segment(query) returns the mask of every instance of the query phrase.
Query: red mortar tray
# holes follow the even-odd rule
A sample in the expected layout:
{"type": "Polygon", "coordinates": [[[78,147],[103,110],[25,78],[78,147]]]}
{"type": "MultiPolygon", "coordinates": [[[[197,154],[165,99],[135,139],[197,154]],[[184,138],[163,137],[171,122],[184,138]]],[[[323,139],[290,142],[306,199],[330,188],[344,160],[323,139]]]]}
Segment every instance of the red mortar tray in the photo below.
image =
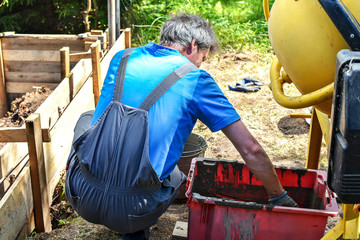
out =
{"type": "Polygon", "coordinates": [[[328,188],[326,182],[326,172],[317,170],[287,168],[281,167],[274,167],[281,183],[290,196],[298,203],[299,208],[277,206],[273,207],[268,204],[268,194],[260,181],[252,174],[243,162],[202,158],[194,158],[189,173],[186,194],[188,198],[187,204],[189,208],[188,240],[219,240],[223,239],[236,240],[258,240],[267,239],[317,240],[322,239],[326,225],[328,216],[338,216],[338,206],[335,198],[328,188]]]}

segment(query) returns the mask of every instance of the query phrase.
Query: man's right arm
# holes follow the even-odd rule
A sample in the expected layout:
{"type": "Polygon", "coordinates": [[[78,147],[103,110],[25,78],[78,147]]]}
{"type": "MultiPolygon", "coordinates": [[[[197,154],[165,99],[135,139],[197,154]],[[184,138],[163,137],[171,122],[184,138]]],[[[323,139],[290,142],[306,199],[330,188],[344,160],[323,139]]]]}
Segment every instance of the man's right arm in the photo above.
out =
{"type": "Polygon", "coordinates": [[[296,203],[286,194],[284,189],[280,183],[272,163],[265,151],[257,141],[248,130],[241,120],[239,120],[223,128],[222,130],[227,137],[233,144],[240,154],[246,163],[250,171],[262,182],[270,197],[270,201],[270,203],[274,203],[274,205],[296,206],[296,203]],[[274,202],[271,202],[272,198],[274,202]]]}

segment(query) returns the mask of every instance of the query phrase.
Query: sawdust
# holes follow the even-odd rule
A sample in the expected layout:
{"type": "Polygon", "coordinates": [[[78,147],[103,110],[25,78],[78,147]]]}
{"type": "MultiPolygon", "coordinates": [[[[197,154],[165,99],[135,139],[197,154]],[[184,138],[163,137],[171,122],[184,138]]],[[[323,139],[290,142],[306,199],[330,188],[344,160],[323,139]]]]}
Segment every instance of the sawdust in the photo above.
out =
{"type": "MultiPolygon", "coordinates": [[[[293,110],[282,107],[276,103],[268,86],[269,82],[269,72],[272,54],[258,54],[246,52],[228,52],[213,57],[203,64],[202,68],[208,71],[216,80],[222,90],[241,116],[244,123],[264,148],[275,165],[304,168],[307,151],[309,126],[303,118],[289,118],[290,114],[299,113],[309,113],[308,109],[293,110]],[[266,83],[259,92],[252,93],[246,93],[230,91],[228,85],[234,85],[245,77],[252,77],[266,83]]],[[[75,214],[67,216],[63,227],[46,234],[37,234],[29,239],[121,239],[121,235],[109,230],[104,227],[86,222],[75,214]]],[[[208,146],[204,157],[222,159],[241,160],[241,156],[221,131],[212,134],[203,123],[197,122],[193,132],[201,135],[207,142],[208,146]]],[[[150,240],[170,239],[175,225],[176,221],[188,221],[188,209],[185,203],[181,204],[173,204],[151,229],[150,240]]],[[[321,155],[321,169],[327,170],[326,150],[324,146],[321,155]]],[[[329,219],[326,232],[333,228],[338,221],[338,217],[329,219]]],[[[290,86],[285,86],[288,94],[298,94],[297,90],[290,86]]]]}

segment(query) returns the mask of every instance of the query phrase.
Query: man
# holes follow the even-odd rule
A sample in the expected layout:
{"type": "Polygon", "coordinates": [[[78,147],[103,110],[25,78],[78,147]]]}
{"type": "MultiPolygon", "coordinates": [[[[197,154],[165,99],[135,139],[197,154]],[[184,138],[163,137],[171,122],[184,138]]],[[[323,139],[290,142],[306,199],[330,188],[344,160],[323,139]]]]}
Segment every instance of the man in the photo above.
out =
{"type": "MultiPolygon", "coordinates": [[[[115,192],[120,192],[115,196],[110,196],[113,192],[106,190],[110,185],[100,183],[92,178],[85,168],[81,166],[81,154],[72,152],[69,158],[69,167],[66,190],[69,201],[82,217],[90,221],[103,224],[116,231],[126,233],[123,239],[148,239],[149,228],[168,207],[177,194],[179,186],[185,181],[186,177],[179,170],[176,165],[182,153],[186,141],[198,118],[214,132],[221,129],[234,145],[241,155],[249,168],[264,185],[270,197],[270,205],[296,206],[295,202],[289,197],[279,182],[273,166],[268,156],[244,125],[236,111],[224,95],[212,77],[206,71],[198,69],[203,61],[217,48],[217,39],[209,24],[203,19],[196,15],[187,15],[183,14],[170,19],[162,26],[160,45],[153,43],[134,49],[128,58],[121,99],[121,103],[132,108],[138,108],[151,91],[167,76],[175,70],[190,62],[196,67],[172,85],[154,104],[148,111],[148,157],[140,163],[134,167],[132,160],[119,167],[120,161],[112,162],[107,171],[117,173],[123,175],[141,168],[141,177],[149,182],[157,182],[160,187],[152,192],[159,191],[155,195],[151,193],[150,187],[141,188],[142,192],[133,189],[113,188],[115,192]],[[143,169],[144,164],[149,167],[143,169]]],[[[119,88],[115,86],[120,62],[124,57],[124,50],[115,55],[111,62],[97,106],[93,115],[85,114],[79,121],[75,130],[75,140],[90,126],[89,120],[93,117],[91,123],[93,129],[103,119],[109,107],[113,102],[113,92],[119,88]]],[[[78,146],[76,150],[81,151],[78,146]]]]}

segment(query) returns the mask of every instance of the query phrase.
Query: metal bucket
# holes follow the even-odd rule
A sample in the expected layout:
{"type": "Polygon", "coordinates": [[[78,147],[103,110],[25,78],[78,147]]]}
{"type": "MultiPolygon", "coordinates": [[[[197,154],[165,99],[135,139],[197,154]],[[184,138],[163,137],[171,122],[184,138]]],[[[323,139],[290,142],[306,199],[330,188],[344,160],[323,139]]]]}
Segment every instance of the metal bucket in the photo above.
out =
{"type": "MultiPolygon", "coordinates": [[[[198,157],[204,157],[205,151],[208,146],[207,145],[206,140],[199,135],[192,133],[191,133],[186,142],[184,148],[183,152],[179,160],[177,165],[178,165],[180,171],[182,171],[187,176],[191,165],[192,159],[198,157]]],[[[178,195],[176,199],[181,200],[185,200],[186,198],[185,193],[186,187],[186,183],[185,183],[180,186],[178,195]]]]}

